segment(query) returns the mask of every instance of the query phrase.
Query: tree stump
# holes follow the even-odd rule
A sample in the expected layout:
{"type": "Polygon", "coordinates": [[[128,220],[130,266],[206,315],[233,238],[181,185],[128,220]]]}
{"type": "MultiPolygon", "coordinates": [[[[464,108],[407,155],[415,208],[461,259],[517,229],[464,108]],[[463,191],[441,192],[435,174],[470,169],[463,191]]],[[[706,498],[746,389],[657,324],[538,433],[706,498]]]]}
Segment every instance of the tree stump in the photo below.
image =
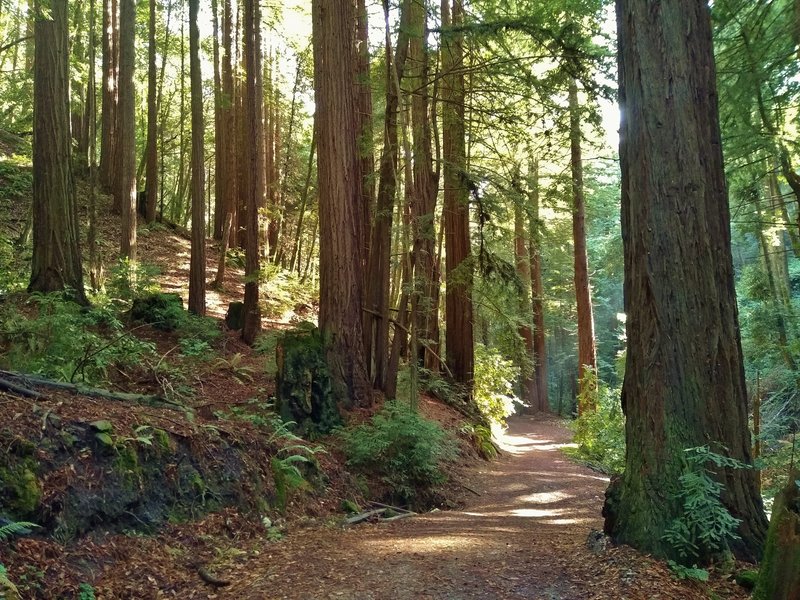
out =
{"type": "Polygon", "coordinates": [[[800,600],[800,483],[800,470],[795,469],[790,475],[790,479],[786,487],[776,496],[757,585],[753,595],[753,600],[800,600]]]}
{"type": "Polygon", "coordinates": [[[230,302],[225,318],[225,323],[230,330],[237,331],[241,330],[243,328],[244,320],[244,306],[243,302],[230,302]]]}

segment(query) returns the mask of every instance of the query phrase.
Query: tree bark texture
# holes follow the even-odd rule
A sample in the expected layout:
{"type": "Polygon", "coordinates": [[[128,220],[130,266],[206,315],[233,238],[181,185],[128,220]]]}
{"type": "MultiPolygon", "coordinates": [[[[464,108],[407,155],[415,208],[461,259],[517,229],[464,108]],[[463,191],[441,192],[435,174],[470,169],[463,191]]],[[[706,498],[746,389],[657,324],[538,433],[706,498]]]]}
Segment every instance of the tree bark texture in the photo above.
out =
{"type": "Polygon", "coordinates": [[[527,228],[523,208],[519,202],[523,200],[519,198],[514,207],[514,251],[516,271],[522,285],[519,297],[520,318],[521,322],[518,328],[518,333],[522,341],[526,356],[530,362],[528,370],[522,368],[521,385],[521,399],[525,405],[533,409],[538,409],[539,403],[537,396],[538,389],[536,385],[532,322],[531,281],[531,275],[530,254],[527,245],[527,228]]]}
{"type": "Polygon", "coordinates": [[[365,342],[368,364],[374,387],[385,390],[388,361],[389,343],[389,327],[391,251],[391,234],[397,186],[398,156],[398,124],[400,101],[399,83],[402,79],[407,56],[409,39],[407,26],[411,0],[404,0],[401,5],[400,24],[395,52],[393,58],[389,26],[389,13],[385,12],[386,24],[385,54],[390,57],[386,65],[386,107],[384,119],[384,145],[381,153],[377,202],[372,228],[366,286],[366,310],[364,314],[364,321],[367,334],[365,342]]]}
{"type": "Polygon", "coordinates": [[[246,343],[252,344],[261,326],[261,315],[259,301],[259,287],[258,278],[260,269],[258,208],[264,203],[266,177],[264,155],[264,133],[262,116],[263,102],[263,81],[261,69],[261,14],[258,0],[245,0],[243,7],[244,15],[244,37],[243,52],[246,72],[243,116],[244,146],[243,158],[246,160],[248,175],[246,182],[246,254],[244,312],[244,324],[241,336],[246,343]]]}
{"type": "Polygon", "coordinates": [[[574,281],[576,297],[578,336],[578,413],[582,414],[586,411],[596,410],[596,377],[597,365],[593,315],[586,238],[585,211],[585,201],[581,147],[580,113],[579,108],[576,82],[572,80],[569,89],[570,126],[571,167],[573,198],[573,212],[572,217],[574,253],[574,281]],[[587,378],[587,369],[591,369],[593,375],[587,378]]]}
{"type": "Polygon", "coordinates": [[[137,214],[135,111],[135,94],[134,79],[135,57],[135,31],[136,19],[135,0],[120,0],[120,36],[118,124],[117,139],[120,162],[120,172],[116,175],[116,196],[121,209],[122,232],[121,237],[121,256],[136,261],[136,236],[137,214]]]}
{"type": "Polygon", "coordinates": [[[317,138],[320,235],[320,326],[328,346],[327,354],[334,392],[344,404],[364,405],[371,404],[371,386],[367,373],[362,322],[363,288],[362,243],[364,239],[363,181],[361,176],[356,109],[356,84],[357,62],[354,29],[356,7],[353,0],[313,0],[312,5],[315,97],[316,105],[315,121],[317,138]]]}
{"type": "Polygon", "coordinates": [[[435,117],[430,114],[429,75],[429,51],[427,43],[427,1],[416,0],[411,3],[408,29],[410,33],[409,57],[406,71],[412,96],[413,182],[411,217],[414,238],[413,247],[415,309],[416,327],[421,344],[418,357],[420,365],[433,372],[439,372],[439,339],[440,335],[438,319],[439,281],[436,247],[435,209],[438,191],[438,177],[433,167],[431,122],[435,117]]]}
{"type": "Polygon", "coordinates": [[[357,50],[358,60],[357,64],[358,74],[357,84],[358,88],[357,99],[357,129],[359,138],[360,160],[360,166],[363,183],[362,190],[362,206],[364,227],[363,258],[365,266],[370,254],[370,239],[371,231],[369,226],[373,219],[373,212],[375,208],[375,168],[372,94],[370,70],[369,33],[368,13],[365,0],[357,0],[357,50]]]}
{"type": "Polygon", "coordinates": [[[192,210],[190,268],[188,310],[198,315],[206,315],[206,293],[205,210],[204,201],[205,179],[204,150],[204,134],[202,77],[200,61],[200,46],[198,22],[199,0],[189,0],[190,54],[191,115],[192,125],[191,135],[192,151],[191,212],[192,210]]]}
{"type": "Polygon", "coordinates": [[[540,218],[540,211],[538,161],[532,158],[529,167],[529,187],[530,218],[529,235],[530,240],[529,249],[531,276],[533,323],[533,357],[536,386],[537,410],[541,412],[550,412],[547,371],[546,339],[544,323],[544,308],[541,245],[541,229],[543,225],[540,218]]]}
{"type": "Polygon", "coordinates": [[[452,0],[452,13],[448,0],[442,0],[442,73],[442,106],[444,181],[444,216],[446,259],[445,263],[446,281],[446,358],[449,369],[457,383],[462,384],[470,397],[473,385],[474,357],[472,286],[473,281],[469,227],[469,191],[467,186],[465,124],[465,101],[463,65],[463,33],[457,30],[463,23],[463,0],[452,0]]]}
{"type": "Polygon", "coordinates": [[[114,170],[117,163],[115,156],[115,151],[117,144],[117,119],[119,96],[118,90],[119,76],[119,23],[118,0],[103,0],[102,71],[103,82],[101,126],[101,154],[99,170],[100,183],[103,188],[109,191],[113,191],[115,178],[114,170]]]}
{"type": "Polygon", "coordinates": [[[33,246],[32,269],[29,291],[47,292],[60,291],[70,287],[78,302],[85,302],[76,205],[71,183],[70,161],[71,154],[69,98],[69,60],[67,0],[43,0],[35,4],[34,111],[33,161],[33,246]]]}
{"type": "Polygon", "coordinates": [[[149,0],[148,45],[148,91],[147,104],[148,108],[147,117],[146,164],[146,200],[145,221],[150,222],[155,221],[159,185],[158,176],[158,121],[157,88],[156,43],[156,0],[149,0]]]}
{"type": "MultiPolygon", "coordinates": [[[[710,18],[707,3],[683,0],[654,3],[644,0],[617,0],[621,110],[622,224],[625,264],[624,284],[628,347],[621,403],[626,416],[626,466],[624,475],[607,491],[606,529],[616,540],[661,556],[676,556],[662,536],[671,522],[683,512],[682,501],[676,497],[686,465],[684,448],[704,446],[751,464],[746,395],[730,243],[730,219],[721,148],[710,18]]],[[[743,519],[738,532],[742,539],[731,543],[735,556],[752,559],[761,555],[767,526],[755,473],[753,469],[723,469],[717,475],[725,487],[721,500],[735,518],[743,519]]]]}

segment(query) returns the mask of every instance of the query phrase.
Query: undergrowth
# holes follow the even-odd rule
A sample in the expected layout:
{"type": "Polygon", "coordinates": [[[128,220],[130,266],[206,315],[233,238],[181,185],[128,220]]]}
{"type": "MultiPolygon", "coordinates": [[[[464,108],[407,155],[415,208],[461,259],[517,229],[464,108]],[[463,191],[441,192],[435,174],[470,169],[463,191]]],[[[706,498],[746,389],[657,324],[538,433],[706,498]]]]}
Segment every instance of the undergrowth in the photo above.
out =
{"type": "Polygon", "coordinates": [[[376,476],[387,489],[391,501],[416,505],[424,503],[432,497],[435,489],[447,480],[441,466],[444,461],[455,458],[457,451],[456,445],[438,423],[425,418],[407,404],[395,401],[388,401],[382,410],[368,422],[351,429],[341,429],[337,432],[343,441],[349,465],[364,474],[376,476]]]}

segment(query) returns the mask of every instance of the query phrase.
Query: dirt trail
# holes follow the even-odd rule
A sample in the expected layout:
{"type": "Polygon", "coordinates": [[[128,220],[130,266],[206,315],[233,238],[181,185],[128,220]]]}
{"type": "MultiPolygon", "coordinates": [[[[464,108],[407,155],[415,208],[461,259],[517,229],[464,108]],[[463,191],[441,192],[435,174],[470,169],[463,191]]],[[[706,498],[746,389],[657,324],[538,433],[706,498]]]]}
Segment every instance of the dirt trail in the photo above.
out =
{"type": "Polygon", "coordinates": [[[435,512],[387,524],[357,526],[347,530],[310,530],[291,534],[284,542],[272,546],[263,561],[264,571],[257,575],[251,572],[220,597],[242,598],[311,599],[344,598],[350,600],[493,599],[549,599],[620,597],[597,595],[598,583],[587,570],[587,562],[595,558],[586,546],[587,534],[602,527],[599,513],[608,479],[567,459],[559,449],[570,441],[570,433],[556,422],[517,417],[501,440],[504,457],[485,465],[473,478],[470,486],[480,493],[463,510],[435,512]]]}

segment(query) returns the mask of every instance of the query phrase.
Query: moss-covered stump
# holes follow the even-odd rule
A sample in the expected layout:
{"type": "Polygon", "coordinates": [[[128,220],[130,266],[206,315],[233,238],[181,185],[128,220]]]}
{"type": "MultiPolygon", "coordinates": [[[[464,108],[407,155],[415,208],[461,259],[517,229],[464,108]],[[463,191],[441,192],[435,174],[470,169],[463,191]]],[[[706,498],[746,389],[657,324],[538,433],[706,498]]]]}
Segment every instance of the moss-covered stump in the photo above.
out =
{"type": "Polygon", "coordinates": [[[328,433],[335,427],[341,424],[341,418],[332,389],[327,363],[325,359],[325,344],[319,329],[309,325],[284,333],[276,346],[276,362],[278,367],[277,382],[277,391],[280,414],[284,421],[296,421],[299,434],[306,436],[328,433]]]}
{"type": "Polygon", "coordinates": [[[244,303],[237,301],[230,303],[225,316],[225,323],[230,330],[237,331],[243,329],[244,323],[244,303]]]}
{"type": "Polygon", "coordinates": [[[26,440],[19,438],[12,438],[10,442],[0,437],[7,451],[0,454],[0,515],[4,515],[14,520],[30,520],[36,513],[39,508],[42,497],[42,487],[38,477],[38,466],[34,452],[34,446],[26,440]]]}
{"type": "Polygon", "coordinates": [[[791,474],[788,485],[776,496],[757,586],[753,595],[753,600],[800,600],[800,471],[796,470],[791,474]]]}
{"type": "Polygon", "coordinates": [[[185,317],[182,299],[177,293],[158,293],[135,299],[130,312],[132,319],[150,324],[155,328],[164,331],[173,331],[179,327],[185,317]]]}

